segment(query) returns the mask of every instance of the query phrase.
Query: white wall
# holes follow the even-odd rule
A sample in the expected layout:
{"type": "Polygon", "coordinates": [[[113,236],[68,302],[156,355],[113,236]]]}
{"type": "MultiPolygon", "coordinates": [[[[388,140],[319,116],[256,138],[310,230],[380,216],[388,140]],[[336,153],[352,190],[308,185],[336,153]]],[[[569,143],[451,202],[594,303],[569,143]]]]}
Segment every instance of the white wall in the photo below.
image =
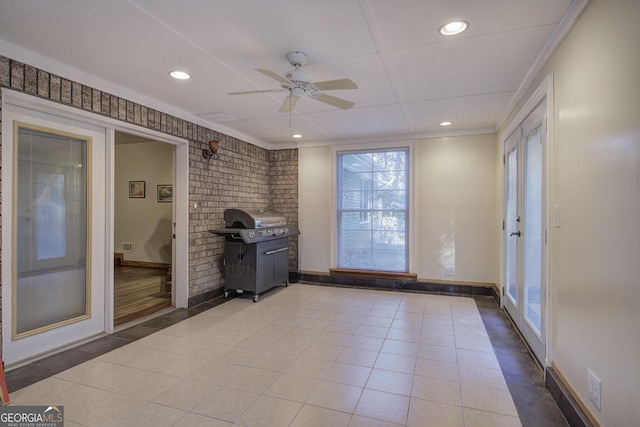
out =
{"type": "Polygon", "coordinates": [[[417,227],[416,234],[416,272],[419,278],[498,283],[497,210],[497,196],[496,191],[497,173],[496,134],[455,137],[434,138],[417,141],[416,146],[417,227]],[[446,264],[455,268],[455,276],[445,276],[443,271],[446,264]]]}
{"type": "Polygon", "coordinates": [[[549,340],[552,362],[603,426],[623,426],[640,425],[640,260],[640,51],[640,39],[640,0],[592,0],[572,31],[554,54],[532,87],[536,87],[549,72],[554,74],[555,129],[550,207],[560,205],[560,228],[551,228],[551,327],[549,340]],[[587,369],[591,369],[602,381],[602,407],[599,411],[589,400],[587,392],[587,369]]]}
{"type": "Polygon", "coordinates": [[[331,210],[332,202],[332,167],[331,148],[327,146],[300,148],[298,152],[299,169],[299,227],[301,231],[298,242],[299,248],[298,260],[299,264],[299,271],[312,272],[328,273],[330,267],[331,247],[331,218],[333,214],[331,210]]]}
{"type": "Polygon", "coordinates": [[[172,203],[157,203],[157,185],[173,184],[173,145],[156,142],[142,142],[144,143],[121,144],[115,146],[115,179],[114,248],[116,252],[122,252],[122,242],[131,242],[135,244],[133,253],[124,253],[124,260],[163,263],[171,264],[172,260],[172,203]],[[146,181],[146,198],[128,198],[129,181],[146,181]]]}
{"type": "MultiPolygon", "coordinates": [[[[497,249],[496,139],[496,135],[477,135],[461,137],[435,138],[415,141],[415,211],[416,217],[414,271],[420,279],[431,279],[497,283],[499,267],[497,249]],[[455,276],[443,276],[443,264],[455,266],[455,276]]],[[[299,222],[301,233],[299,243],[299,267],[301,271],[328,273],[330,267],[332,248],[331,220],[336,217],[333,211],[332,148],[326,147],[300,147],[299,152],[299,222]]]]}

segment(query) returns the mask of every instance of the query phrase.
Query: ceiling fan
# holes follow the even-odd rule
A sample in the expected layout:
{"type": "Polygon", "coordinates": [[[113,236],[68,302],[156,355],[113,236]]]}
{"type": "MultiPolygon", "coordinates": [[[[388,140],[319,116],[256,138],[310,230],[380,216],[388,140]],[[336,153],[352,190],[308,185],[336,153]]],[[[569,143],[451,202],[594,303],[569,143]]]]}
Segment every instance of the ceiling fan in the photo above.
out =
{"type": "Polygon", "coordinates": [[[289,92],[289,96],[285,99],[280,108],[279,112],[291,112],[294,108],[298,100],[306,94],[309,97],[316,100],[345,110],[351,108],[355,103],[351,101],[323,93],[322,91],[331,90],[354,89],[358,88],[357,84],[349,79],[341,79],[317,82],[311,82],[310,76],[300,69],[308,61],[308,56],[305,52],[295,51],[287,54],[287,58],[291,65],[296,68],[281,75],[269,70],[256,68],[256,70],[280,82],[280,89],[257,90],[238,92],[230,92],[229,95],[236,95],[262,93],[277,92],[289,92]]]}

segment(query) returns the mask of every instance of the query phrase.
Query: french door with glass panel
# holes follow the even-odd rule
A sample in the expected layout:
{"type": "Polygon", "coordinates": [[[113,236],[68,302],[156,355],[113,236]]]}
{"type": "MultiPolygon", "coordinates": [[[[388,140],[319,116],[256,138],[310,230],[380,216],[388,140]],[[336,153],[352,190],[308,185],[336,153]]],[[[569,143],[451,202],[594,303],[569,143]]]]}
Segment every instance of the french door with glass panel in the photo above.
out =
{"type": "Polygon", "coordinates": [[[10,365],[103,332],[105,328],[104,312],[105,250],[105,129],[9,105],[2,115],[8,120],[3,147],[3,183],[7,192],[3,191],[3,236],[2,291],[3,360],[10,365]]]}
{"type": "Polygon", "coordinates": [[[522,123],[505,142],[505,192],[506,196],[505,223],[505,294],[504,303],[507,310],[525,339],[540,362],[544,363],[545,354],[546,270],[545,256],[546,252],[546,178],[546,160],[545,156],[546,140],[546,105],[544,100],[522,123]]]}

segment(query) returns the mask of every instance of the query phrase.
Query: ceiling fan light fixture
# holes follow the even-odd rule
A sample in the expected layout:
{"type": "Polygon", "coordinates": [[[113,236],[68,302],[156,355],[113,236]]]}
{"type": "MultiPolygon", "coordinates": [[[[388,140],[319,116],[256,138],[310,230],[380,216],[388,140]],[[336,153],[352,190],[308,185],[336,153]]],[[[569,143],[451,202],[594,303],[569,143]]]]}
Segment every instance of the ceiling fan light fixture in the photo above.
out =
{"type": "Polygon", "coordinates": [[[456,35],[461,33],[468,29],[470,23],[466,21],[454,21],[440,26],[438,30],[441,35],[448,36],[456,35]]]}
{"type": "Polygon", "coordinates": [[[191,78],[191,75],[188,73],[183,71],[175,70],[174,71],[170,71],[169,74],[172,77],[179,80],[187,80],[191,78]]]}
{"type": "Polygon", "coordinates": [[[304,88],[300,87],[292,87],[290,91],[291,97],[296,98],[302,98],[305,93],[305,92],[304,88]]]}

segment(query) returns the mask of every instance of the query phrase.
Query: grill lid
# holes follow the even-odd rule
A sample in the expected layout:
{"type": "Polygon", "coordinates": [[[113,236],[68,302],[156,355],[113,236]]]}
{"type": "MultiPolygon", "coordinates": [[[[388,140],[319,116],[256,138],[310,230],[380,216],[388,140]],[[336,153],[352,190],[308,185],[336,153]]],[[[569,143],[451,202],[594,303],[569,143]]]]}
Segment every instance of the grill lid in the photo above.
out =
{"type": "Polygon", "coordinates": [[[248,229],[269,227],[286,225],[286,218],[279,212],[269,209],[237,209],[232,208],[224,210],[224,218],[226,227],[233,228],[244,228],[248,229]]]}
{"type": "Polygon", "coordinates": [[[221,236],[226,236],[227,241],[232,241],[241,240],[247,243],[254,243],[294,236],[300,233],[296,225],[287,225],[285,216],[276,211],[268,209],[226,209],[224,213],[224,218],[227,228],[210,230],[209,232],[221,236]]]}

